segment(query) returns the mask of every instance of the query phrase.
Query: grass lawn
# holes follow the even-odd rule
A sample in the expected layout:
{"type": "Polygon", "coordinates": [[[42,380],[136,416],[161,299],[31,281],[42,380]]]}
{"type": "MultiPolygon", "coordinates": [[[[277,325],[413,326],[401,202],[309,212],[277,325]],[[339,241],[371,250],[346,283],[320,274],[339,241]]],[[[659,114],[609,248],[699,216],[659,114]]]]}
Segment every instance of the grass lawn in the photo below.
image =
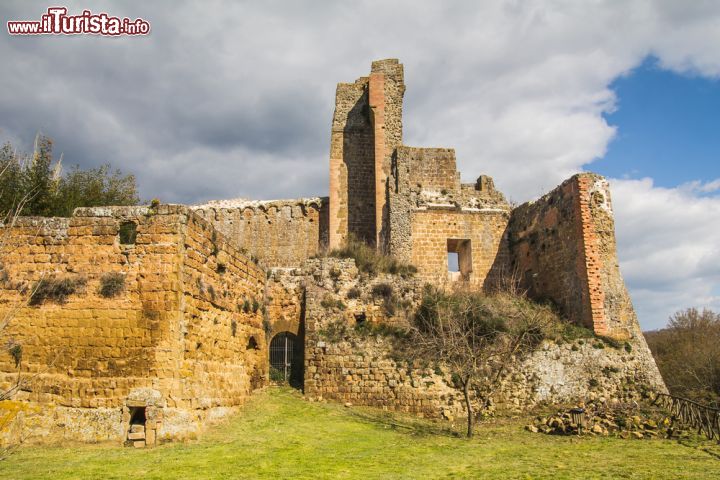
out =
{"type": "Polygon", "coordinates": [[[454,436],[438,424],[405,416],[393,415],[372,409],[305,402],[296,391],[275,388],[255,396],[239,416],[211,429],[197,442],[167,444],[151,449],[138,450],[111,445],[80,445],[69,447],[25,447],[0,464],[0,478],[105,479],[120,478],[165,479],[294,478],[363,479],[422,478],[645,478],[654,479],[703,478],[720,478],[720,449],[714,443],[697,441],[681,443],[665,440],[624,440],[612,438],[579,438],[549,436],[524,432],[522,419],[480,424],[473,440],[454,436]]]}

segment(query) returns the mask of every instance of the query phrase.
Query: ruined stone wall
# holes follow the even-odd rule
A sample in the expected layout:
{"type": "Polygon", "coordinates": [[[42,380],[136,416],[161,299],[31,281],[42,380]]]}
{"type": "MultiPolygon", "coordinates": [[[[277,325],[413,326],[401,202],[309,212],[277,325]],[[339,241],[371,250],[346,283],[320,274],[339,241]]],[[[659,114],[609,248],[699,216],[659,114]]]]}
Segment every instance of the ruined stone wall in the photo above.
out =
{"type": "MultiPolygon", "coordinates": [[[[169,333],[157,356],[166,369],[163,376],[173,378],[174,388],[168,399],[170,406],[196,409],[240,405],[253,390],[263,385],[267,367],[267,348],[262,322],[264,288],[266,273],[257,264],[231,246],[224,236],[217,234],[211,224],[192,214],[188,219],[184,237],[185,246],[182,258],[183,315],[176,324],[177,330],[169,333]],[[251,308],[244,308],[247,301],[251,308]]],[[[168,390],[160,387],[161,392],[168,390]]]]}
{"type": "Polygon", "coordinates": [[[375,151],[374,129],[371,121],[368,88],[369,81],[366,76],[351,84],[345,83],[338,84],[335,103],[335,110],[332,126],[330,152],[330,180],[329,243],[331,248],[340,247],[345,241],[349,233],[371,244],[375,244],[375,163],[374,159],[375,151]]]}
{"type": "Polygon", "coordinates": [[[371,110],[375,144],[374,159],[376,244],[381,247],[385,244],[388,233],[386,228],[388,215],[386,203],[388,187],[387,182],[391,172],[391,162],[393,153],[402,143],[402,103],[405,89],[403,65],[399,63],[397,59],[388,59],[373,62],[369,79],[369,102],[371,110]]]}
{"type": "Polygon", "coordinates": [[[389,194],[389,222],[390,234],[388,250],[395,257],[418,267],[418,277],[425,281],[440,285],[456,280],[461,276],[448,274],[448,241],[469,241],[464,247],[470,256],[462,278],[471,285],[480,288],[504,275],[508,264],[507,244],[505,234],[510,208],[502,195],[495,191],[491,178],[482,175],[475,185],[460,184],[460,175],[457,171],[454,150],[437,148],[415,148],[403,146],[397,149],[393,164],[392,188],[389,194]]]}
{"type": "MultiPolygon", "coordinates": [[[[70,438],[76,440],[123,440],[128,432],[131,407],[148,407],[147,440],[182,437],[198,429],[200,420],[211,414],[212,409],[224,409],[242,403],[252,388],[263,385],[267,350],[261,328],[261,312],[244,312],[237,302],[243,298],[262,298],[266,272],[242,254],[204,220],[180,206],[160,206],[155,209],[144,207],[117,207],[77,209],[72,219],[22,218],[14,228],[2,232],[7,242],[0,258],[4,271],[0,299],[3,315],[16,308],[1,341],[22,345],[21,373],[32,381],[13,399],[41,412],[34,421],[33,433],[42,432],[53,439],[70,438]],[[64,303],[48,298],[31,306],[24,303],[42,279],[71,280],[77,287],[64,303]],[[100,294],[104,276],[112,272],[123,276],[123,289],[109,299],[100,294]],[[137,224],[136,242],[121,245],[119,230],[127,221],[137,224]],[[75,415],[78,419],[77,425],[65,425],[60,419],[75,415]],[[256,337],[256,344],[248,350],[249,336],[256,337]],[[84,408],[96,409],[91,415],[84,408]]],[[[4,349],[0,357],[0,381],[5,387],[16,378],[15,360],[4,349]]]]}
{"type": "Polygon", "coordinates": [[[469,240],[472,270],[470,274],[462,280],[477,288],[493,286],[502,281],[502,276],[507,274],[508,254],[505,232],[509,216],[506,211],[490,211],[469,212],[452,209],[430,209],[423,211],[417,211],[413,214],[411,241],[412,254],[410,262],[418,268],[418,277],[425,281],[438,285],[446,284],[453,279],[448,271],[448,239],[469,240]]]}
{"type": "Polygon", "coordinates": [[[259,260],[267,267],[298,267],[305,260],[316,254],[327,245],[328,239],[329,206],[327,197],[292,200],[264,201],[233,200],[219,201],[193,207],[194,211],[210,222],[240,248],[259,260]]]}
{"type": "Polygon", "coordinates": [[[331,137],[330,160],[330,226],[329,243],[331,248],[342,246],[349,233],[371,245],[383,244],[383,234],[382,229],[388,214],[386,206],[387,192],[387,179],[390,174],[391,157],[394,151],[402,142],[402,99],[405,91],[403,68],[396,58],[372,62],[370,77],[360,77],[355,83],[340,83],[337,87],[331,137]]]}
{"type": "Polygon", "coordinates": [[[598,334],[624,338],[639,334],[639,327],[619,270],[615,246],[614,225],[608,184],[602,177],[592,174],[581,174],[573,177],[537,201],[524,204],[513,211],[510,226],[510,243],[513,267],[532,296],[539,299],[549,299],[558,305],[569,318],[593,330],[598,334]]]}
{"type": "Polygon", "coordinates": [[[459,400],[454,402],[456,395],[431,368],[414,368],[394,358],[393,335],[379,334],[407,327],[410,315],[421,299],[421,283],[415,279],[406,279],[385,275],[369,278],[359,273],[353,261],[328,258],[310,261],[306,270],[305,374],[304,386],[306,396],[312,399],[325,399],[415,413],[428,416],[437,416],[439,405],[459,411],[459,400]],[[378,295],[377,285],[390,285],[389,296],[378,295]]]}
{"type": "Polygon", "coordinates": [[[286,269],[277,268],[272,270],[267,283],[266,291],[267,319],[269,323],[268,328],[268,337],[272,339],[277,333],[290,332],[297,336],[302,337],[305,294],[304,293],[304,272],[302,268],[286,269]]]}
{"type": "MultiPolygon", "coordinates": [[[[162,337],[162,326],[178,316],[180,307],[177,295],[178,258],[182,226],[178,212],[170,209],[165,214],[144,217],[148,210],[127,208],[119,211],[81,209],[70,219],[23,218],[5,238],[7,242],[1,259],[7,276],[0,292],[4,314],[18,307],[3,336],[22,345],[22,370],[36,376],[31,389],[21,396],[28,400],[78,407],[112,407],[121,405],[132,388],[153,386],[151,378],[158,375],[155,351],[162,337]],[[78,284],[78,293],[69,295],[64,305],[48,300],[39,305],[24,306],[23,302],[43,278],[64,279],[78,284]],[[125,292],[118,297],[104,298],[98,293],[102,276],[111,272],[123,273],[125,280],[125,292]],[[122,221],[134,221],[138,224],[136,244],[119,245],[118,228],[122,221]]],[[[4,350],[0,357],[0,367],[5,381],[9,381],[15,369],[13,360],[4,350]]]]}
{"type": "Polygon", "coordinates": [[[454,149],[442,148],[419,148],[403,146],[398,149],[397,156],[398,167],[404,171],[405,175],[403,179],[409,188],[425,195],[439,197],[458,193],[460,189],[460,173],[457,171],[455,153],[454,149]]]}
{"type": "MultiPolygon", "coordinates": [[[[452,376],[444,365],[422,365],[408,361],[399,345],[402,340],[398,334],[405,328],[421,298],[420,279],[385,278],[361,279],[352,261],[332,259],[312,260],[307,270],[305,360],[305,395],[311,399],[324,399],[415,413],[425,416],[452,419],[464,415],[464,406],[461,393],[452,387],[452,376]],[[405,301],[405,308],[399,308],[390,316],[369,285],[379,283],[392,284],[399,298],[405,301]],[[348,295],[351,289],[362,287],[356,295],[348,295]]],[[[617,343],[590,336],[565,342],[544,341],[536,351],[525,357],[515,359],[508,367],[492,400],[498,409],[522,411],[544,403],[570,403],[590,400],[623,401],[638,400],[649,391],[666,391],[649,350],[639,336],[617,343]]],[[[487,405],[479,406],[475,400],[478,412],[487,405]]]]}

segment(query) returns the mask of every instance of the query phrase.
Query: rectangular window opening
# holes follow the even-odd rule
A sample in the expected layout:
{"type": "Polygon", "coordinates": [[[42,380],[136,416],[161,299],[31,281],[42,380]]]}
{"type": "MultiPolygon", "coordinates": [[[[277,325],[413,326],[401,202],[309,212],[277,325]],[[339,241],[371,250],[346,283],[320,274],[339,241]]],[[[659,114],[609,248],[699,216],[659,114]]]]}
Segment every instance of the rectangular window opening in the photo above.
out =
{"type": "Polygon", "coordinates": [[[448,271],[452,273],[458,272],[460,271],[459,266],[458,252],[448,252],[447,255],[448,267],[448,271]]]}
{"type": "Polygon", "coordinates": [[[449,279],[453,281],[461,280],[468,281],[472,272],[472,260],[471,241],[468,239],[447,239],[447,257],[448,273],[449,279]]]}

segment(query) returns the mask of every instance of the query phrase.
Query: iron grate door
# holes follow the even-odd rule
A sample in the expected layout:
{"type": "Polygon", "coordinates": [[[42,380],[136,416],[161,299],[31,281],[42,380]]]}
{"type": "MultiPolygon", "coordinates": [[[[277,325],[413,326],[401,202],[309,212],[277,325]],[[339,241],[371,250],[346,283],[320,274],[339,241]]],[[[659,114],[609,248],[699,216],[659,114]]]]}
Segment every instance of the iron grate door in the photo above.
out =
{"type": "Polygon", "coordinates": [[[293,356],[295,337],[292,333],[284,332],[275,336],[272,340],[270,346],[270,366],[281,374],[284,381],[288,382],[290,380],[292,369],[293,356]]]}

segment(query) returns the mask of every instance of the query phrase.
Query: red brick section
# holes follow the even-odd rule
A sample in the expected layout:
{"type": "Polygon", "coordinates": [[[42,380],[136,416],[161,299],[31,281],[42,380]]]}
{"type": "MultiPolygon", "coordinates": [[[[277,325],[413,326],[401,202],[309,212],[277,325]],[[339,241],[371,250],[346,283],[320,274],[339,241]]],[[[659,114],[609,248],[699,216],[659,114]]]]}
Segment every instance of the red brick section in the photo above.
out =
{"type": "Polygon", "coordinates": [[[386,154],[385,129],[385,77],[384,73],[370,73],[369,86],[369,105],[372,113],[374,136],[375,180],[375,214],[376,236],[376,245],[380,245],[380,233],[383,222],[383,211],[386,201],[386,183],[387,177],[383,165],[386,154]]]}
{"type": "Polygon", "coordinates": [[[573,178],[577,185],[576,203],[580,213],[582,240],[582,246],[583,260],[585,269],[584,274],[586,278],[589,297],[589,305],[591,321],[594,332],[599,335],[609,335],[608,323],[605,317],[605,293],[602,285],[601,276],[602,262],[599,250],[599,239],[596,233],[590,206],[590,189],[594,180],[592,177],[580,175],[573,178]]]}
{"type": "Polygon", "coordinates": [[[608,310],[608,295],[623,298],[622,292],[615,294],[612,288],[618,281],[603,278],[618,279],[620,274],[611,268],[617,263],[614,251],[612,223],[603,224],[603,217],[591,201],[596,182],[601,181],[601,177],[591,174],[580,174],[569,179],[551,192],[536,201],[522,205],[512,211],[509,232],[512,268],[532,297],[539,299],[551,299],[571,319],[581,325],[594,330],[597,334],[619,336],[624,325],[616,325],[609,320],[618,316],[618,323],[623,324],[621,314],[628,309],[622,305],[616,307],[621,310],[617,315],[608,310]]]}

